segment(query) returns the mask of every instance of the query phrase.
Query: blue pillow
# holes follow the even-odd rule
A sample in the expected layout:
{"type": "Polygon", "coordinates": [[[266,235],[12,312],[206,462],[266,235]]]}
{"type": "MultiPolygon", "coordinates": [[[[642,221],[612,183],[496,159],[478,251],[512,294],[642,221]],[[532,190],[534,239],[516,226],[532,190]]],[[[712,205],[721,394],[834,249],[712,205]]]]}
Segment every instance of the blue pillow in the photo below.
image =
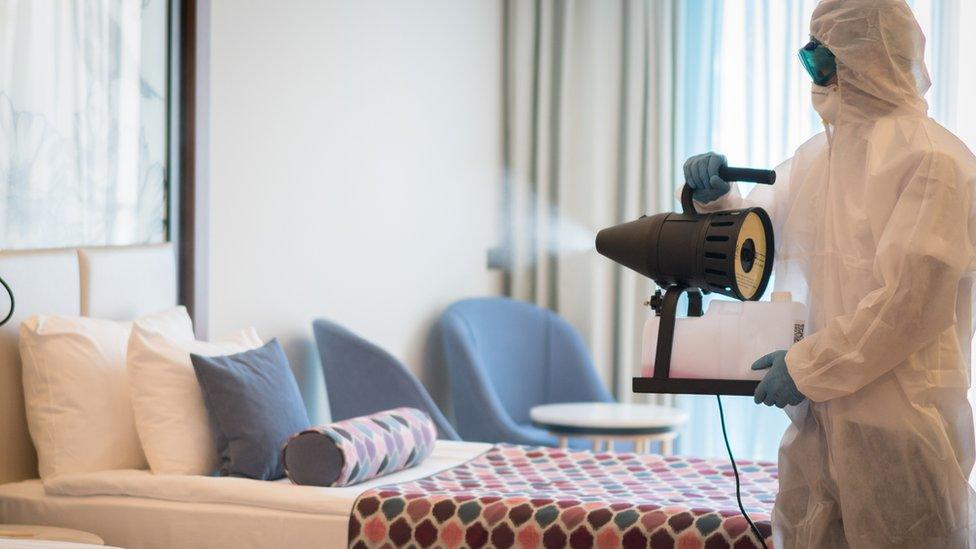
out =
{"type": "Polygon", "coordinates": [[[244,477],[265,480],[274,480],[284,476],[284,468],[281,456],[283,446],[292,434],[311,427],[298,386],[282,348],[276,339],[259,348],[228,356],[210,357],[191,354],[191,360],[203,394],[215,435],[215,441],[220,457],[219,475],[244,477]]]}

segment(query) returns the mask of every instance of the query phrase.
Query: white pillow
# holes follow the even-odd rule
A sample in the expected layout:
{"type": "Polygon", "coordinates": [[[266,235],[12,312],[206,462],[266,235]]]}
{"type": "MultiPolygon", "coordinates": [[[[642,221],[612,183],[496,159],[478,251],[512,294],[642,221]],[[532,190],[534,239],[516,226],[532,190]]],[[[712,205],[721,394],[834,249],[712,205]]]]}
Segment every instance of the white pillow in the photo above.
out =
{"type": "Polygon", "coordinates": [[[206,356],[216,356],[238,353],[261,346],[262,342],[253,328],[243,331],[228,341],[210,343],[195,340],[190,319],[184,307],[178,307],[163,312],[138,319],[133,323],[126,359],[136,427],[147,461],[155,474],[209,475],[218,467],[218,455],[203,398],[189,355],[193,353],[206,356]]]}
{"type": "Polygon", "coordinates": [[[93,472],[116,469],[146,468],[146,462],[135,427],[126,374],[125,355],[131,324],[91,318],[50,315],[34,315],[21,324],[19,343],[23,366],[23,381],[28,427],[38,455],[39,472],[43,479],[63,474],[93,472]]]}

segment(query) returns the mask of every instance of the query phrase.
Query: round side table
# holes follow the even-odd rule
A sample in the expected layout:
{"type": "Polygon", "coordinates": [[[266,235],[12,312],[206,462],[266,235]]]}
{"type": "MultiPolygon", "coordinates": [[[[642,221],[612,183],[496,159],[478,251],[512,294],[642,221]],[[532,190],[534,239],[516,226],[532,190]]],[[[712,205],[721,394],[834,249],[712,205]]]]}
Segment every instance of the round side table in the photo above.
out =
{"type": "Polygon", "coordinates": [[[0,524],[0,546],[3,540],[28,541],[35,541],[39,540],[77,543],[93,545],[104,545],[104,541],[98,536],[94,534],[78,530],[50,526],[38,525],[8,524],[0,524]]]}
{"type": "Polygon", "coordinates": [[[558,438],[560,447],[566,448],[570,438],[585,438],[593,441],[593,451],[612,450],[614,441],[632,441],[635,445],[635,450],[640,453],[648,453],[651,442],[660,442],[662,455],[672,455],[673,441],[678,435],[678,430],[688,420],[688,414],[682,410],[649,404],[603,403],[588,402],[549,404],[534,407],[529,411],[533,424],[547,430],[558,438]]]}

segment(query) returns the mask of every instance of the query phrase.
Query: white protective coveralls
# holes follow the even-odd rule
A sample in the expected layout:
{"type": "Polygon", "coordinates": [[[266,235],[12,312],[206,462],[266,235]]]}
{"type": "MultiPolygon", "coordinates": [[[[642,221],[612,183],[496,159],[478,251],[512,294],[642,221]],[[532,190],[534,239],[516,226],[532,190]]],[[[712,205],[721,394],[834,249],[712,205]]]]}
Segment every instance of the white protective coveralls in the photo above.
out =
{"type": "Polygon", "coordinates": [[[777,547],[974,547],[973,510],[974,494],[967,481],[974,463],[974,425],[968,397],[973,296],[976,160],[964,144],[928,117],[924,94],[930,84],[923,60],[924,37],[909,7],[901,0],[823,0],[814,11],[810,32],[835,54],[838,66],[836,86],[814,90],[837,95],[814,97],[827,130],[809,140],[780,169],[775,187],[758,186],[744,201],[736,189],[703,209],[712,210],[762,205],[772,215],[776,239],[775,288],[796,295],[809,306],[809,335],[790,349],[785,360],[795,383],[808,400],[787,410],[792,422],[783,438],[779,456],[779,491],[772,516],[777,547]]]}

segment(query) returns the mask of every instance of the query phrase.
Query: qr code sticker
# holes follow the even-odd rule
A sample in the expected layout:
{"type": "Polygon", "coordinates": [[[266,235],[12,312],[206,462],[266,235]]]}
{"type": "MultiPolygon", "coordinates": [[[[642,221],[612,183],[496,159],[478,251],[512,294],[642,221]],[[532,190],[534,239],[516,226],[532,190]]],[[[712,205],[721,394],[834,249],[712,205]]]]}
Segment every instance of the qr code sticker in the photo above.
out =
{"type": "Polygon", "coordinates": [[[805,324],[801,323],[794,323],[794,335],[793,333],[794,340],[794,344],[802,340],[804,336],[805,324]]]}

